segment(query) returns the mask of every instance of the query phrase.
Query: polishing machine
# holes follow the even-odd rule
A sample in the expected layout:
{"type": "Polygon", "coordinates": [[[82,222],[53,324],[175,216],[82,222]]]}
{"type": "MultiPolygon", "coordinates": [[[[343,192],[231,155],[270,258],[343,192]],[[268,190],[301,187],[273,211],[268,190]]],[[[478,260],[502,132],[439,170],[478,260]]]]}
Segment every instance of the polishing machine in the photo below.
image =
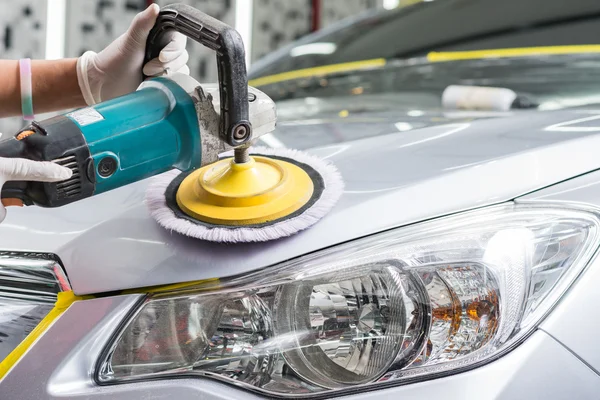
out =
{"type": "Polygon", "coordinates": [[[146,79],[138,89],[133,93],[32,124],[15,135],[0,142],[0,157],[18,157],[41,161],[52,161],[71,169],[74,173],[69,180],[56,183],[15,181],[5,183],[1,193],[3,203],[10,205],[19,204],[57,207],[114,189],[175,168],[184,172],[216,162],[220,153],[234,148],[238,159],[247,159],[247,147],[260,136],[274,130],[276,118],[275,107],[271,99],[259,90],[248,87],[242,39],[233,28],[189,6],[178,4],[163,8],[147,40],[146,62],[156,57],[176,30],[217,52],[219,84],[200,84],[187,75],[178,74],[146,79]]]}
{"type": "Polygon", "coordinates": [[[136,92],[94,106],[81,109],[31,125],[7,140],[0,142],[0,157],[19,157],[42,161],[52,161],[72,169],[72,178],[56,183],[15,181],[6,183],[2,189],[2,202],[6,205],[34,204],[49,207],[60,206],[101,193],[174,169],[182,172],[162,175],[150,187],[146,200],[152,216],[166,229],[200,239],[223,242],[265,241],[288,236],[314,224],[332,208],[342,192],[343,182],[336,169],[325,161],[294,150],[281,149],[251,155],[249,148],[259,137],[275,130],[276,116],[274,103],[266,94],[248,86],[243,42],[238,32],[225,24],[187,5],[175,4],[162,9],[147,41],[145,62],[155,59],[177,31],[216,51],[219,85],[201,85],[188,75],[177,74],[146,79],[136,92]],[[220,158],[227,150],[233,150],[233,157],[220,158]]]}

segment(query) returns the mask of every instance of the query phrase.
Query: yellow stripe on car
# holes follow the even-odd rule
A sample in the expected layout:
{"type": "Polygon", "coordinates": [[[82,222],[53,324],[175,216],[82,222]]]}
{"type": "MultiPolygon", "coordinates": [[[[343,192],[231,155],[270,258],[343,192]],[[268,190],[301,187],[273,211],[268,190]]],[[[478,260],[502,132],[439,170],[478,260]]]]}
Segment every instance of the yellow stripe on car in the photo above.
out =
{"type": "Polygon", "coordinates": [[[575,54],[596,53],[600,53],[600,45],[575,45],[571,46],[556,46],[534,47],[496,49],[465,51],[443,52],[429,52],[426,59],[430,62],[440,62],[477,59],[494,58],[525,57],[529,56],[548,55],[575,54]]]}
{"type": "Polygon", "coordinates": [[[303,78],[317,77],[337,73],[374,68],[379,68],[385,66],[386,60],[382,58],[376,59],[328,65],[318,67],[302,69],[298,70],[271,75],[255,79],[249,81],[249,86],[258,87],[281,82],[303,78]]]}
{"type": "Polygon", "coordinates": [[[42,320],[35,328],[5,359],[0,362],[0,379],[2,379],[18,361],[31,346],[53,323],[70,305],[76,301],[91,298],[94,296],[77,296],[71,291],[67,291],[58,293],[56,302],[54,307],[42,320]]]}
{"type": "MultiPolygon", "coordinates": [[[[554,46],[532,47],[476,50],[470,51],[432,52],[428,53],[426,57],[427,61],[432,63],[439,62],[493,58],[523,57],[545,55],[600,53],[600,45],[574,45],[570,46],[554,46]]],[[[291,71],[258,78],[249,81],[249,85],[256,87],[298,79],[324,76],[337,73],[385,67],[386,63],[386,59],[380,58],[360,61],[328,65],[291,71]]]]}

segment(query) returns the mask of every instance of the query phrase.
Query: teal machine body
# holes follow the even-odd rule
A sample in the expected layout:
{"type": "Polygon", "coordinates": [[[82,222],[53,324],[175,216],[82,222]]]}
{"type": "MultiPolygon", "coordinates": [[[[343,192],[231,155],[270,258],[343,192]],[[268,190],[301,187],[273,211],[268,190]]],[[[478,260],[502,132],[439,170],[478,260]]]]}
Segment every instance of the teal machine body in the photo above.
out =
{"type": "Polygon", "coordinates": [[[131,94],[88,108],[66,114],[66,118],[77,126],[82,133],[90,152],[91,163],[85,172],[94,175],[96,194],[104,192],[175,168],[185,171],[201,165],[201,134],[193,100],[177,83],[165,78],[153,78],[151,84],[131,94]],[[91,164],[95,167],[92,173],[91,164]]]}
{"type": "Polygon", "coordinates": [[[117,188],[175,168],[185,171],[201,165],[201,134],[193,99],[183,88],[169,78],[155,78],[146,82],[140,90],[115,99],[32,124],[27,130],[34,133],[19,141],[19,135],[0,141],[0,157],[18,157],[44,161],[53,161],[71,169],[74,175],[68,180],[58,183],[26,182],[7,182],[2,189],[2,198],[18,199],[26,205],[35,204],[48,207],[59,206],[117,188]]]}
{"type": "Polygon", "coordinates": [[[13,181],[5,183],[1,191],[2,203],[6,203],[57,207],[117,188],[175,168],[184,171],[199,167],[202,162],[202,135],[215,135],[231,147],[242,146],[252,138],[252,129],[249,119],[248,89],[244,45],[239,33],[229,26],[187,5],[175,4],[162,8],[147,40],[144,64],[158,57],[159,53],[173,38],[173,34],[179,32],[215,51],[217,56],[220,101],[219,132],[201,132],[193,97],[183,87],[167,77],[147,79],[136,92],[92,106],[32,124],[12,137],[0,141],[0,157],[17,157],[40,161],[51,161],[72,169],[73,175],[69,180],[55,183],[13,181]]]}

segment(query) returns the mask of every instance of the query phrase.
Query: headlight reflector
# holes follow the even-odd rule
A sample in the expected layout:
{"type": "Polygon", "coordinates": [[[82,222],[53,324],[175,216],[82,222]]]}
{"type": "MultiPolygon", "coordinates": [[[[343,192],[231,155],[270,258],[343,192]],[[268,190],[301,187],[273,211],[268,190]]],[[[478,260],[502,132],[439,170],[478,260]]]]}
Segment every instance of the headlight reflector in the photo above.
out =
{"type": "Polygon", "coordinates": [[[302,282],[296,285],[285,285],[279,288],[274,316],[277,323],[276,336],[291,339],[282,350],[285,359],[290,367],[310,382],[328,388],[335,388],[371,382],[386,372],[401,352],[414,352],[416,339],[426,327],[427,304],[423,293],[418,292],[416,284],[392,265],[383,263],[355,274],[349,271],[348,276],[333,274],[321,277],[317,282],[302,282]]]}
{"type": "Polygon", "coordinates": [[[254,387],[273,394],[311,394],[406,378],[456,370],[475,365],[508,350],[535,327],[593,256],[599,239],[599,221],[595,213],[565,208],[507,205],[437,220],[376,235],[292,261],[271,269],[228,281],[219,290],[186,294],[159,295],[149,298],[108,350],[97,377],[100,382],[122,381],[166,374],[201,374],[254,387]]]}

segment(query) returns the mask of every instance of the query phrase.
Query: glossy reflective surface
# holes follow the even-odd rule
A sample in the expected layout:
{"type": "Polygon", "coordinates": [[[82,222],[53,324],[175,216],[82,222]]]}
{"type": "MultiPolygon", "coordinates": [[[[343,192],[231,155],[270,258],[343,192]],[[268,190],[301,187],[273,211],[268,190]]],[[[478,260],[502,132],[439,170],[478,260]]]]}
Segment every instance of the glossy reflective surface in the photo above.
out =
{"type": "MultiPolygon", "coordinates": [[[[165,231],[150,217],[144,203],[147,180],[58,209],[26,208],[9,210],[8,217],[0,226],[3,248],[10,250],[35,250],[55,253],[61,258],[76,293],[85,294],[235,275],[266,267],[322,248],[391,228],[442,215],[504,201],[600,167],[600,160],[595,149],[600,147],[600,114],[592,109],[583,111],[521,112],[510,118],[498,118],[440,125],[407,132],[398,132],[370,139],[317,148],[311,152],[334,162],[345,180],[346,189],[335,209],[312,228],[287,239],[259,244],[226,245],[195,240],[165,231]]],[[[329,129],[325,123],[309,127],[295,127],[287,133],[322,134],[316,129],[329,129]]],[[[350,123],[336,126],[340,133],[360,128],[350,123]]]]}

